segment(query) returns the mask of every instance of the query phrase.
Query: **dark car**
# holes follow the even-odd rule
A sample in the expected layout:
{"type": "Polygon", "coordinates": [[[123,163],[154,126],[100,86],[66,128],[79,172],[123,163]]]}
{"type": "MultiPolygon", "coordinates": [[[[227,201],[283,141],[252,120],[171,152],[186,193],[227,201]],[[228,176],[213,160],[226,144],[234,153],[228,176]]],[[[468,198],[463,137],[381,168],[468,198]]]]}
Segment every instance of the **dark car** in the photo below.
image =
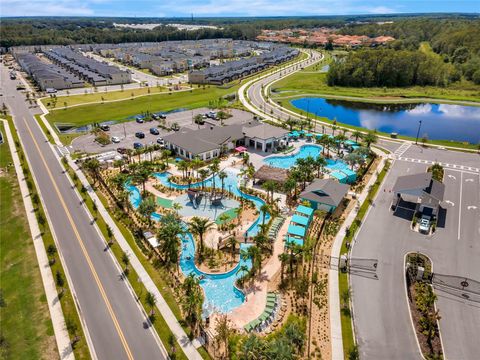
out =
{"type": "Polygon", "coordinates": [[[171,126],[171,130],[175,131],[179,131],[180,129],[179,125],[176,123],[175,123],[171,126]]]}
{"type": "Polygon", "coordinates": [[[143,144],[138,142],[135,142],[133,145],[134,149],[139,149],[143,148],[143,144]]]}
{"type": "Polygon", "coordinates": [[[144,119],[141,117],[137,116],[135,119],[137,123],[144,123],[144,119]]]}
{"type": "Polygon", "coordinates": [[[145,134],[142,132],[137,132],[135,133],[135,137],[136,137],[140,139],[141,139],[145,138],[145,134]]]}
{"type": "Polygon", "coordinates": [[[100,129],[104,131],[108,131],[110,130],[110,126],[108,125],[102,125],[101,124],[100,129]]]}
{"type": "Polygon", "coordinates": [[[158,120],[160,118],[158,114],[153,113],[151,116],[154,120],[158,120]]]}
{"type": "Polygon", "coordinates": [[[117,152],[121,154],[125,154],[129,151],[125,148],[121,147],[119,148],[117,148],[117,152]]]}
{"type": "Polygon", "coordinates": [[[159,135],[159,130],[156,128],[150,128],[150,134],[155,135],[159,135]]]}

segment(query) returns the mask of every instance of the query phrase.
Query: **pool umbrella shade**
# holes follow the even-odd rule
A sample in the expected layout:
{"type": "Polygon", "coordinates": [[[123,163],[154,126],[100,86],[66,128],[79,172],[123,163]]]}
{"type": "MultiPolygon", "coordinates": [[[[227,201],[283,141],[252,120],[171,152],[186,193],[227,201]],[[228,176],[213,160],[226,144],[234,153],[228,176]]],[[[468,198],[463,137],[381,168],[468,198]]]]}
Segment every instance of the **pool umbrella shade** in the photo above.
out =
{"type": "Polygon", "coordinates": [[[248,150],[243,146],[239,146],[235,148],[235,151],[239,153],[242,153],[248,150]]]}

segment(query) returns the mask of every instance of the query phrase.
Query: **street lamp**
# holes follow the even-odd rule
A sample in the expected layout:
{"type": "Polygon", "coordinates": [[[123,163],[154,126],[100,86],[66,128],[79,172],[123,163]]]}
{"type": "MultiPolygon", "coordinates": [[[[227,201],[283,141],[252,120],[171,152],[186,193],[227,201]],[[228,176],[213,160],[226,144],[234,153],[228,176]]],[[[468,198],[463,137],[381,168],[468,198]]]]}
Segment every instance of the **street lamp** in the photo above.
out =
{"type": "Polygon", "coordinates": [[[418,142],[418,139],[421,127],[422,121],[423,120],[419,120],[419,124],[417,132],[415,144],[419,143],[418,142]]]}

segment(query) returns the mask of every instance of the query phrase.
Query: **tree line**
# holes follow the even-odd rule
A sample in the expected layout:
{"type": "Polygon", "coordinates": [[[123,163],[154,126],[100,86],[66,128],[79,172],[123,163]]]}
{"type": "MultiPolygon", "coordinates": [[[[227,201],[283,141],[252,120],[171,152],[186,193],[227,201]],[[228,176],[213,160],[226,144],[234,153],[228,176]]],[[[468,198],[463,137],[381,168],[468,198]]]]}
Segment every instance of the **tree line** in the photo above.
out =
{"type": "Polygon", "coordinates": [[[339,31],[344,34],[355,35],[366,35],[371,37],[384,35],[395,37],[396,40],[389,44],[390,49],[416,51],[422,42],[430,42],[433,51],[441,56],[443,62],[452,64],[464,78],[480,85],[480,20],[478,16],[472,15],[471,17],[455,16],[443,19],[427,18],[418,18],[404,19],[387,24],[377,24],[347,25],[339,31]]]}
{"type": "Polygon", "coordinates": [[[375,50],[369,49],[350,53],[344,58],[338,60],[331,64],[326,78],[329,86],[376,87],[403,87],[417,85],[423,86],[427,85],[444,86],[459,79],[460,75],[453,65],[445,62],[439,57],[434,54],[429,54],[419,50],[414,51],[408,50],[380,49],[375,50]]]}

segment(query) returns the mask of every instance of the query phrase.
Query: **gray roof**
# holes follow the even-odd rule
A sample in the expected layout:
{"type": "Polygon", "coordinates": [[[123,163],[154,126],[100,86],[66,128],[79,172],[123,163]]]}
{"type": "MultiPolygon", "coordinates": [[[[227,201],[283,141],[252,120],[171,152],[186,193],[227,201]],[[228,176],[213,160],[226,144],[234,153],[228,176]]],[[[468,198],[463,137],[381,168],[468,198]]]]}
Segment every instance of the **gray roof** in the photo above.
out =
{"type": "Polygon", "coordinates": [[[430,196],[435,199],[439,201],[443,201],[444,194],[445,190],[445,185],[442,183],[432,178],[432,172],[427,172],[423,173],[402,176],[398,177],[393,189],[394,193],[399,193],[417,190],[421,191],[425,194],[430,196]]]}
{"type": "Polygon", "coordinates": [[[233,140],[238,140],[243,138],[243,124],[233,124],[235,125],[223,126],[213,126],[205,129],[195,130],[183,128],[179,131],[173,134],[168,135],[164,137],[165,141],[180,147],[189,152],[194,154],[198,154],[216,149],[218,149],[221,145],[233,140]]]}
{"type": "Polygon", "coordinates": [[[304,199],[310,200],[316,202],[334,206],[338,206],[344,197],[347,193],[349,189],[349,185],[340,183],[338,181],[331,179],[316,179],[309,185],[305,189],[300,195],[304,199]]]}
{"type": "Polygon", "coordinates": [[[271,125],[266,123],[263,123],[256,126],[249,127],[244,129],[245,135],[250,138],[255,138],[265,140],[272,138],[280,138],[286,136],[289,132],[285,129],[271,125]]]}

